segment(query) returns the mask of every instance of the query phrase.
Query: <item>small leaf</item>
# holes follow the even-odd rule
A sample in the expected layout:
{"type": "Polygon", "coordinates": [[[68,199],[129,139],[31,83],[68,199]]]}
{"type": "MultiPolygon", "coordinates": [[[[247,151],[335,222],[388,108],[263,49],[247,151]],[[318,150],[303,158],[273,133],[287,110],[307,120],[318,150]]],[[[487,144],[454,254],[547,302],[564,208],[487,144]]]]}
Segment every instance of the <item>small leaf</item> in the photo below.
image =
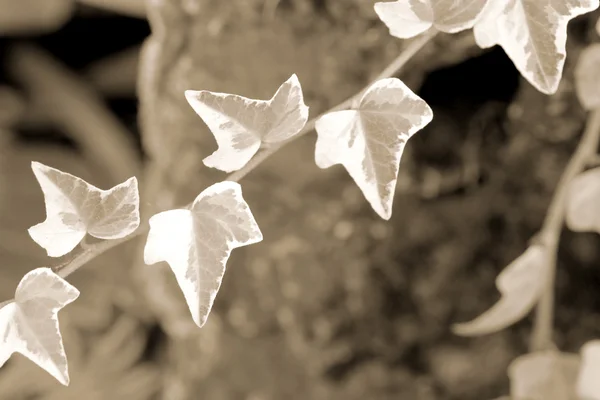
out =
{"type": "Polygon", "coordinates": [[[416,36],[433,27],[442,32],[455,33],[473,27],[477,18],[484,8],[487,0],[456,0],[452,1],[442,0],[400,0],[391,2],[379,2],[374,5],[375,10],[379,17],[388,27],[391,35],[404,39],[416,36]]]}
{"type": "Polygon", "coordinates": [[[581,400],[600,400],[600,340],[592,340],[583,345],[580,352],[581,356],[581,366],[576,385],[577,394],[581,400]]]}
{"type": "Polygon", "coordinates": [[[595,109],[600,107],[600,70],[598,67],[600,64],[600,44],[592,44],[585,48],[580,54],[575,71],[575,85],[578,98],[583,107],[587,110],[595,109]]]}
{"type": "Polygon", "coordinates": [[[527,354],[516,358],[509,367],[508,372],[511,384],[511,397],[515,399],[540,400],[575,400],[575,384],[580,362],[580,358],[577,354],[565,353],[554,351],[546,351],[527,354]]]}
{"type": "Polygon", "coordinates": [[[589,232],[594,231],[600,233],[600,168],[595,168],[584,172],[575,177],[569,186],[567,195],[565,221],[568,228],[573,231],[578,232],[589,232]]]}
{"type": "Polygon", "coordinates": [[[474,336],[483,335],[499,331],[517,322],[526,316],[536,304],[544,289],[547,273],[547,266],[544,246],[535,245],[530,247],[519,257],[504,269],[496,279],[496,285],[502,296],[500,300],[487,311],[472,321],[454,325],[453,329],[456,334],[463,336],[474,336]]]}
{"type": "Polygon", "coordinates": [[[367,89],[356,108],[327,114],[317,120],[316,127],[318,138],[316,143],[315,158],[317,166],[324,169],[336,164],[342,164],[359,187],[373,208],[382,218],[387,220],[391,217],[393,200],[401,157],[407,140],[431,121],[433,114],[429,106],[409,89],[403,82],[395,78],[390,78],[377,81],[367,89]]]}
{"type": "Polygon", "coordinates": [[[217,93],[208,91],[196,91],[188,90],[184,93],[189,103],[196,112],[204,121],[214,135],[219,147],[213,154],[203,160],[205,165],[227,172],[238,170],[247,164],[262,145],[270,145],[285,141],[299,133],[306,123],[308,118],[308,107],[304,104],[303,95],[300,83],[295,73],[286,82],[281,85],[273,97],[269,100],[256,100],[232,94],[217,93]]]}
{"type": "Polygon", "coordinates": [[[572,18],[595,10],[599,5],[598,0],[512,0],[508,1],[489,1],[481,14],[474,27],[475,38],[478,45],[483,48],[491,47],[496,44],[502,46],[519,71],[532,85],[545,94],[552,94],[556,92],[561,78],[566,55],[567,24],[572,18]]]}
{"type": "Polygon", "coordinates": [[[231,250],[262,241],[262,234],[247,204],[243,198],[240,185],[234,182],[225,181],[212,185],[201,193],[195,200],[190,210],[185,209],[171,210],[157,214],[150,218],[150,230],[144,252],[144,260],[148,265],[163,261],[168,263],[173,271],[191,312],[194,321],[200,328],[205,324],[220,286],[231,250]]]}
{"type": "Polygon", "coordinates": [[[79,291],[48,268],[38,268],[26,274],[17,287],[14,301],[4,306],[0,311],[0,327],[3,339],[0,343],[0,367],[4,364],[15,351],[24,355],[49,373],[65,386],[69,384],[68,366],[58,322],[57,312],[61,309],[79,297],[79,291]]]}
{"type": "Polygon", "coordinates": [[[32,168],[44,194],[47,217],[45,221],[29,228],[29,233],[33,240],[46,250],[50,257],[59,257],[65,255],[75,248],[87,233],[94,237],[101,239],[118,239],[127,236],[136,230],[140,224],[139,206],[138,180],[134,177],[108,190],[102,190],[72,175],[36,162],[32,162],[32,168]]]}

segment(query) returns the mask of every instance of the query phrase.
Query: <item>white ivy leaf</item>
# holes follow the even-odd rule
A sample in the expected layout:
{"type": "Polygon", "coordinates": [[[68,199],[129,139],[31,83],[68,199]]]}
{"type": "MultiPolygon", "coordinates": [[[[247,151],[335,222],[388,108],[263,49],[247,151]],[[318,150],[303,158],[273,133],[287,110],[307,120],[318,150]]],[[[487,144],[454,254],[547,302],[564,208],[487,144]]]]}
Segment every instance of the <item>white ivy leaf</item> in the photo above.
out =
{"type": "Polygon", "coordinates": [[[488,3],[474,27],[475,38],[478,45],[483,48],[491,47],[496,44],[502,46],[519,71],[532,85],[545,94],[552,94],[556,92],[561,78],[566,55],[567,24],[572,18],[595,10],[599,5],[599,0],[509,0],[505,1],[493,0],[488,3]]]}
{"type": "Polygon", "coordinates": [[[306,123],[308,118],[308,108],[304,103],[303,95],[300,83],[295,73],[286,82],[281,85],[273,97],[269,100],[256,100],[232,94],[187,90],[185,94],[187,100],[194,110],[203,120],[214,135],[219,147],[214,153],[203,160],[204,165],[227,172],[238,170],[247,164],[261,146],[267,146],[284,141],[299,133],[306,123]]]}
{"type": "Polygon", "coordinates": [[[484,8],[487,0],[401,0],[390,2],[378,2],[373,6],[379,17],[388,27],[391,35],[404,39],[413,37],[433,27],[442,32],[454,33],[471,28],[484,8]]]}
{"type": "Polygon", "coordinates": [[[580,355],[569,353],[563,353],[556,351],[547,351],[526,354],[515,359],[508,368],[511,390],[511,397],[515,399],[540,400],[575,400],[575,385],[580,363],[580,355]]]}
{"type": "Polygon", "coordinates": [[[583,345],[580,352],[581,356],[581,365],[576,385],[576,389],[579,399],[584,400],[600,400],[600,340],[592,340],[583,345]]]}
{"type": "Polygon", "coordinates": [[[102,190],[75,176],[47,166],[37,162],[32,162],[32,168],[44,194],[46,213],[45,221],[29,228],[29,233],[33,240],[46,250],[50,257],[59,257],[65,255],[75,248],[88,232],[93,237],[101,239],[118,239],[127,236],[136,230],[140,224],[139,207],[139,196],[137,179],[133,177],[122,183],[108,190],[102,190]]]}
{"type": "Polygon", "coordinates": [[[59,327],[57,314],[59,310],[75,300],[80,295],[78,290],[48,268],[38,268],[27,273],[23,278],[16,289],[14,301],[4,306],[0,311],[0,329],[2,340],[0,344],[0,367],[4,364],[14,352],[19,352],[45,370],[64,385],[69,385],[69,376],[66,356],[59,327]]]}
{"type": "Polygon", "coordinates": [[[589,232],[594,231],[600,233],[600,168],[594,168],[580,174],[574,178],[569,186],[568,191],[566,204],[565,219],[566,224],[569,229],[576,232],[589,232]]]}
{"type": "Polygon", "coordinates": [[[391,217],[393,200],[401,157],[407,140],[432,120],[433,112],[426,102],[416,95],[400,79],[390,78],[377,81],[366,90],[357,107],[350,110],[338,111],[327,114],[317,120],[316,127],[318,138],[316,143],[315,158],[317,166],[324,169],[336,164],[342,164],[354,180],[378,215],[387,220],[391,217]]]}
{"type": "Polygon", "coordinates": [[[543,291],[547,276],[547,265],[544,246],[539,245],[533,245],[504,269],[496,279],[496,285],[502,296],[498,302],[483,314],[470,322],[455,324],[453,329],[456,334],[463,336],[474,336],[483,335],[499,331],[517,322],[526,316],[536,304],[543,291]]]}
{"type": "Polygon", "coordinates": [[[586,47],[581,53],[577,62],[575,73],[575,87],[578,98],[583,107],[587,110],[592,110],[600,107],[600,71],[598,67],[600,64],[600,44],[593,44],[586,47]]]}
{"type": "Polygon", "coordinates": [[[231,251],[236,248],[256,243],[262,241],[262,234],[247,204],[242,196],[241,186],[234,182],[226,181],[212,185],[201,193],[195,200],[190,209],[180,209],[167,211],[157,214],[150,218],[150,230],[144,252],[144,260],[148,265],[163,261],[167,262],[173,271],[191,312],[194,321],[200,328],[205,324],[220,286],[231,251]]]}

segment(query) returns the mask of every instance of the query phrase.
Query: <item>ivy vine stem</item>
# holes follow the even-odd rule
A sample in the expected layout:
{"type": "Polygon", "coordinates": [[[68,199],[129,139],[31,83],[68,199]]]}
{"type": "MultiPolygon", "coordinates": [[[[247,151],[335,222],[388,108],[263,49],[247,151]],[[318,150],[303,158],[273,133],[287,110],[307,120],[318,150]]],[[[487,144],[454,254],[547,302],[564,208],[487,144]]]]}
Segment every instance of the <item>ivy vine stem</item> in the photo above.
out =
{"type": "Polygon", "coordinates": [[[543,351],[555,348],[553,337],[554,307],[554,298],[558,248],[565,217],[566,204],[569,186],[575,177],[585,170],[588,165],[596,159],[598,147],[600,140],[600,108],[590,114],[585,130],[574,153],[568,163],[558,183],[539,234],[536,238],[536,242],[541,244],[545,247],[546,255],[546,262],[548,266],[548,275],[544,290],[537,306],[533,329],[530,344],[530,351],[543,351]]]}
{"type": "MultiPolygon", "coordinates": [[[[60,276],[65,278],[80,268],[93,259],[114,247],[147,233],[149,230],[149,225],[146,221],[131,235],[121,239],[104,241],[88,245],[85,249],[82,249],[70,260],[52,267],[52,270],[60,276]]],[[[416,54],[437,35],[437,31],[432,29],[411,41],[404,51],[385,68],[374,80],[382,79],[393,76],[396,73],[410,61],[412,57],[416,54]]],[[[322,114],[317,117],[310,119],[300,133],[289,140],[260,152],[243,168],[229,175],[225,180],[238,182],[261,163],[284,146],[297,138],[310,132],[314,129],[316,121],[322,114]]],[[[353,101],[364,93],[370,85],[364,88],[353,96],[324,113],[346,109],[351,107],[353,101]]]]}

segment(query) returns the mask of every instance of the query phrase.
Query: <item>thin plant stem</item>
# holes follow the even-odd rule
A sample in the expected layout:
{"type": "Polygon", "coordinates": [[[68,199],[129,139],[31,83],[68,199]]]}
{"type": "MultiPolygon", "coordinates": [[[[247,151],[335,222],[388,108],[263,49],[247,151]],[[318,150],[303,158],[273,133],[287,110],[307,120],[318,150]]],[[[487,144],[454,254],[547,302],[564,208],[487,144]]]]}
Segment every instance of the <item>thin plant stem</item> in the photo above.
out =
{"type": "MultiPolygon", "coordinates": [[[[149,230],[149,223],[144,223],[132,234],[127,237],[115,240],[109,240],[87,245],[71,259],[51,268],[55,273],[64,278],[68,276],[80,268],[93,259],[107,251],[121,244],[129,241],[148,232],[149,230]]],[[[375,80],[381,79],[392,76],[397,72],[421,49],[434,38],[437,32],[432,29],[421,36],[412,41],[407,48],[380,73],[375,80]]],[[[319,116],[308,121],[302,131],[291,139],[268,149],[258,154],[242,169],[228,176],[225,180],[234,181],[239,181],[267,158],[288,143],[313,130],[319,116]]],[[[368,86],[353,96],[334,107],[326,112],[331,112],[345,109],[351,106],[353,101],[364,93],[368,86]]],[[[186,207],[190,207],[189,203],[186,207]]]]}
{"type": "MultiPolygon", "coordinates": [[[[312,131],[315,127],[316,121],[322,116],[329,113],[351,108],[354,101],[361,98],[371,84],[369,84],[357,93],[339,104],[316,117],[309,120],[302,130],[296,135],[285,141],[276,144],[256,154],[244,167],[228,176],[226,180],[238,182],[240,180],[253,170],[265,160],[289,143],[312,131]]],[[[414,39],[399,56],[390,63],[372,82],[392,76],[404,67],[406,63],[437,35],[438,31],[434,29],[430,29],[422,35],[414,39]]]]}
{"type": "Polygon", "coordinates": [[[565,170],[558,183],[557,188],[549,206],[545,220],[535,241],[546,247],[546,260],[549,271],[544,291],[537,306],[533,329],[530,344],[530,351],[541,351],[554,349],[553,334],[554,304],[554,294],[557,263],[557,256],[559,241],[564,221],[566,204],[569,186],[575,177],[583,171],[596,156],[600,139],[600,108],[591,113],[583,135],[565,170]]]}

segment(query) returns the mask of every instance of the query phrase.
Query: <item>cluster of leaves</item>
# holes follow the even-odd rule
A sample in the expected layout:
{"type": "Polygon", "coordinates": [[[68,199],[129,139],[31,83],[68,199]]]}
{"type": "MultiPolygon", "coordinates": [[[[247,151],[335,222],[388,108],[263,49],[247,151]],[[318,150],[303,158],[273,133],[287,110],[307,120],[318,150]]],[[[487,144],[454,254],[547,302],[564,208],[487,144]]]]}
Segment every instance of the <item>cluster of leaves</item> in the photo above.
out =
{"type": "MultiPolygon", "coordinates": [[[[399,79],[386,77],[377,80],[355,97],[346,109],[331,111],[310,122],[298,76],[292,75],[269,100],[257,100],[233,94],[187,90],[185,95],[189,103],[215,136],[219,148],[203,161],[206,166],[229,172],[248,170],[258,154],[276,149],[315,128],[318,136],[315,151],[315,163],[321,168],[343,165],[375,212],[383,219],[390,219],[402,153],[408,140],[433,119],[432,109],[399,79]]],[[[134,177],[108,190],[102,190],[72,175],[33,161],[32,168],[44,194],[47,219],[29,229],[30,237],[47,251],[49,257],[62,257],[79,246],[93,253],[93,245],[83,241],[86,235],[103,240],[124,240],[138,232],[148,230],[143,260],[149,265],[164,261],[169,264],[182,291],[196,325],[202,327],[206,322],[225,273],[226,263],[233,249],[260,242],[263,236],[243,196],[235,175],[204,190],[188,207],[161,212],[149,218],[149,227],[140,228],[138,183],[134,177]]],[[[569,0],[562,2],[531,0],[401,0],[374,4],[375,11],[394,36],[405,39],[433,30],[454,33],[472,28],[479,47],[502,46],[523,76],[541,92],[551,94],[557,91],[564,65],[567,25],[570,19],[598,8],[599,0],[569,0]]],[[[57,312],[78,297],[79,291],[63,279],[72,271],[68,263],[52,269],[40,267],[28,273],[17,287],[14,300],[4,303],[0,311],[0,328],[3,332],[0,350],[1,365],[15,352],[22,353],[66,386],[69,382],[68,366],[57,319],[57,312]]],[[[599,342],[589,342],[582,350],[581,359],[554,351],[533,353],[517,359],[509,371],[513,384],[511,391],[515,398],[570,398],[557,395],[560,391],[577,392],[578,399],[598,399],[597,381],[591,378],[600,366],[599,342]],[[571,379],[573,389],[557,388],[556,370],[574,366],[578,379],[571,379]],[[533,369],[540,374],[532,378],[524,372],[533,369]]],[[[456,334],[471,336],[496,332],[523,318],[538,302],[545,289],[550,267],[544,242],[532,245],[502,272],[496,283],[503,297],[494,307],[473,321],[455,326],[456,334]]],[[[600,169],[593,169],[579,175],[571,184],[566,210],[567,225],[574,231],[600,231],[600,220],[594,207],[600,200],[600,169]]],[[[583,84],[580,94],[587,108],[599,107],[598,92],[583,84]]],[[[597,51],[584,57],[582,63],[592,65],[599,57],[597,51]]],[[[581,76],[589,75],[589,68],[582,68],[581,76]]]]}

